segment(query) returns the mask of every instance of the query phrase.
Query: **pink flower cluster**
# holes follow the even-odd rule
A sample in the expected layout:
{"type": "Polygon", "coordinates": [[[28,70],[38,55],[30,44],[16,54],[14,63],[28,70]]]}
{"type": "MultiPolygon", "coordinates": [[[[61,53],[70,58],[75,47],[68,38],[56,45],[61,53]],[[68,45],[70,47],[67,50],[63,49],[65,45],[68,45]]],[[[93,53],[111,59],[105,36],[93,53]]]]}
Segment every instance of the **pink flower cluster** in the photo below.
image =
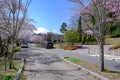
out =
{"type": "Polygon", "coordinates": [[[35,43],[38,42],[43,41],[43,37],[39,35],[35,34],[37,35],[33,35],[30,37],[30,41],[35,43]]]}
{"type": "MultiPolygon", "coordinates": [[[[112,17],[108,16],[105,17],[106,21],[108,22],[115,21],[120,22],[120,0],[103,0],[101,1],[106,1],[104,5],[103,5],[105,9],[105,13],[107,14],[111,13],[112,15],[112,17]]],[[[99,0],[91,0],[91,2],[87,7],[83,8],[82,13],[81,11],[81,16],[82,14],[83,18],[88,18],[88,20],[90,16],[89,15],[94,13],[94,7],[93,9],[94,5],[92,4],[99,4],[99,0]]]]}

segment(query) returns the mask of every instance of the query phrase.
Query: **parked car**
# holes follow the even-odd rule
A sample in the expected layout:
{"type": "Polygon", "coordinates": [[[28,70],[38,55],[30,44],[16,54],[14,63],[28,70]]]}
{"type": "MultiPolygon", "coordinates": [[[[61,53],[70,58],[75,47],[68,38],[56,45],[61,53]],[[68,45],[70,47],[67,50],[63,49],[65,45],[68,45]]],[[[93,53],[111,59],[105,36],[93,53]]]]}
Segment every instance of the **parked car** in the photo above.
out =
{"type": "Polygon", "coordinates": [[[53,42],[49,41],[46,41],[44,45],[45,48],[48,49],[53,48],[53,42]]]}
{"type": "Polygon", "coordinates": [[[26,42],[21,42],[20,46],[22,47],[20,48],[28,48],[28,43],[26,42]]]}

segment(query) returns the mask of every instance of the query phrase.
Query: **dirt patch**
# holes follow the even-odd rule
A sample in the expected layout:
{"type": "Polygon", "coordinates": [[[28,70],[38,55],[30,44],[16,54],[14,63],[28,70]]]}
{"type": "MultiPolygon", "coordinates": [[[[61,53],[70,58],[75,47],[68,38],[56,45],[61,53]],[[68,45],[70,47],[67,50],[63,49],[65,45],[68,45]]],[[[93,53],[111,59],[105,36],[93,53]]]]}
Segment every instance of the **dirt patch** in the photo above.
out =
{"type": "Polygon", "coordinates": [[[70,45],[72,46],[68,45],[64,45],[63,47],[62,45],[62,49],[67,50],[75,50],[81,48],[83,46],[70,45]]]}

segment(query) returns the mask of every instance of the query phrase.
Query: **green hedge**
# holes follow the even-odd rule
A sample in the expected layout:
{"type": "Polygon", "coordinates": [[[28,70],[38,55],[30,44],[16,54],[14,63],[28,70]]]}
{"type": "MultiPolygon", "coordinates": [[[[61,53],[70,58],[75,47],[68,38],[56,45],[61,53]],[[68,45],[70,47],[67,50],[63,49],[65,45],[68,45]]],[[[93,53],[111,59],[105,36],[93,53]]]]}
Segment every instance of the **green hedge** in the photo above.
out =
{"type": "Polygon", "coordinates": [[[11,75],[6,75],[4,76],[0,74],[0,80],[14,80],[15,76],[11,75]]]}
{"type": "Polygon", "coordinates": [[[6,75],[4,78],[4,80],[14,80],[14,76],[12,75],[6,75]]]}
{"type": "Polygon", "coordinates": [[[82,34],[81,38],[80,36],[82,44],[96,44],[96,38],[95,40],[94,36],[83,34],[82,34]]]}

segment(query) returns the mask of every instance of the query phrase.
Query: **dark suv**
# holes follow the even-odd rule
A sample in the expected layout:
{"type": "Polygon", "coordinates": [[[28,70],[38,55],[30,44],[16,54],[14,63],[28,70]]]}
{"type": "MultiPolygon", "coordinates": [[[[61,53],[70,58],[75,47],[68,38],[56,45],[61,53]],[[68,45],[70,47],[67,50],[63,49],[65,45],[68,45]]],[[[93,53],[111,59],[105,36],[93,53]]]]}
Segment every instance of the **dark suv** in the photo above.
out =
{"type": "Polygon", "coordinates": [[[46,41],[44,45],[46,49],[54,48],[53,47],[53,42],[49,41],[46,41]]]}

